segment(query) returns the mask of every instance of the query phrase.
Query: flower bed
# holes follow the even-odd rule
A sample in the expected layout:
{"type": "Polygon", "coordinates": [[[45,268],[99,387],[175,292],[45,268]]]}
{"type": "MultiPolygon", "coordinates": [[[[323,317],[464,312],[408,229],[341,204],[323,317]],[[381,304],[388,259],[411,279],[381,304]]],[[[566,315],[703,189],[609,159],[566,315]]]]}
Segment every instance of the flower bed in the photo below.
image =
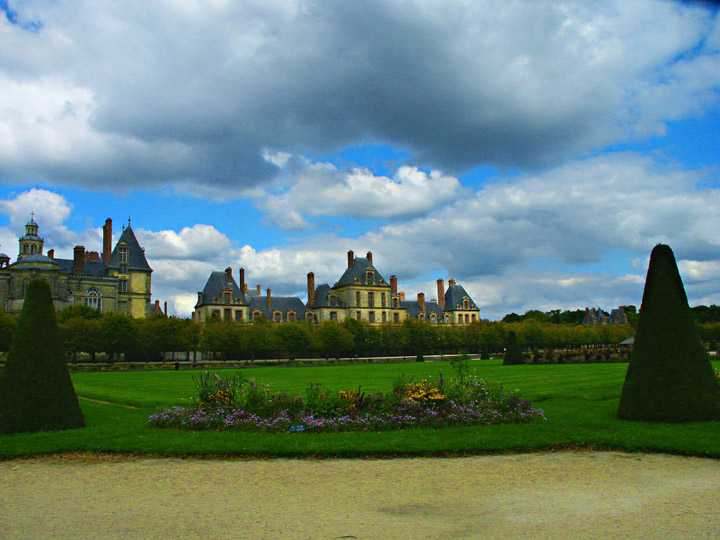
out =
{"type": "Polygon", "coordinates": [[[440,428],[446,426],[529,422],[538,418],[544,418],[542,411],[534,408],[514,392],[506,393],[501,386],[491,385],[481,379],[465,375],[446,384],[441,377],[439,382],[424,379],[419,382],[396,380],[390,393],[367,394],[360,388],[353,390],[330,391],[317,384],[308,385],[304,397],[270,393],[267,387],[252,380],[245,381],[238,377],[224,379],[207,373],[195,381],[199,395],[191,407],[178,406],[158,411],[149,418],[150,424],[155,427],[188,430],[275,432],[300,431],[315,432],[360,431],[367,430],[378,431],[420,427],[440,428]]]}

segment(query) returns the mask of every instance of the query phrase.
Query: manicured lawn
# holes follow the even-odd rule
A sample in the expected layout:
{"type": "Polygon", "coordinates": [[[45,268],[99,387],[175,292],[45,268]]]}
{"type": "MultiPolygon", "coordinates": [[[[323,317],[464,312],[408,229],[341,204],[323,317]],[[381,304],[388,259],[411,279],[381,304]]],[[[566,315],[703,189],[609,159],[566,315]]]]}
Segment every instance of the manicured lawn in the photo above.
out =
{"type": "MultiPolygon", "coordinates": [[[[147,418],[159,407],[188,403],[194,392],[190,371],[146,372],[74,373],[73,378],[88,425],[86,429],[0,436],[0,457],[8,457],[73,451],[189,455],[299,456],[338,457],[464,454],[536,450],[568,446],[654,451],[720,457],[720,422],[680,424],[645,423],[620,421],[615,416],[627,364],[595,364],[502,366],[499,360],[471,361],[473,373],[489,381],[501,382],[508,390],[518,389],[544,411],[548,419],[530,424],[422,429],[383,432],[271,434],[168,431],[148,427],[147,418]]],[[[430,376],[437,381],[440,370],[446,378],[455,375],[447,362],[399,364],[308,367],[266,367],[217,371],[223,377],[242,371],[245,377],[269,384],[272,391],[302,395],[308,382],[319,382],[334,389],[362,388],[366,392],[387,391],[400,373],[417,380],[430,376]]]]}

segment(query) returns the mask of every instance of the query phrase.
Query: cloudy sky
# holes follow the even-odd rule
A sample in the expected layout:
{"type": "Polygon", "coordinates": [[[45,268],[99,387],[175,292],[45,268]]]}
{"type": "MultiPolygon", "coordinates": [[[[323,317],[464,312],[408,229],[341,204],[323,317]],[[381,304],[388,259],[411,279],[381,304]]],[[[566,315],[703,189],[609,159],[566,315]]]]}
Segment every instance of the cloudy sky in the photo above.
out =
{"type": "Polygon", "coordinates": [[[720,303],[720,27],[713,3],[664,0],[365,0],[356,3],[343,0],[152,0],[0,0],[0,249],[15,259],[18,238],[33,211],[47,250],[54,247],[57,256],[71,258],[74,244],[99,251],[103,220],[113,217],[116,236],[129,217],[153,269],[153,294],[178,315],[188,316],[211,270],[245,267],[250,286],[272,287],[274,294],[305,294],[305,275],[313,270],[317,283],[337,281],[346,264],[346,251],[373,252],[376,268],[387,277],[395,273],[408,296],[423,290],[434,298],[436,278],[456,278],[481,308],[481,317],[495,320],[510,312],[640,304],[649,251],[657,242],[669,243],[676,253],[692,305],[720,303]]]}

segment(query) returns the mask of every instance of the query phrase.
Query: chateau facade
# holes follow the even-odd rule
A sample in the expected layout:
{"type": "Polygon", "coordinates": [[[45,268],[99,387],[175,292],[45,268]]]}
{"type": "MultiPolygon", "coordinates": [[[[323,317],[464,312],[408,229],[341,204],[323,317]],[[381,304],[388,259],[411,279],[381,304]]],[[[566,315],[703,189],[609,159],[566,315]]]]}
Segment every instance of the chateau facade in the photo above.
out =
{"type": "Polygon", "coordinates": [[[446,291],[443,278],[437,280],[438,298],[425,301],[425,293],[418,293],[416,300],[406,300],[404,293],[398,291],[396,275],[387,281],[374,266],[371,251],[364,257],[356,257],[352,251],[348,251],[348,268],[334,285],[322,284],[316,287],[313,272],[307,274],[308,301],[305,305],[299,297],[273,297],[269,288],[263,297],[259,284],[256,290],[249,291],[245,280],[244,269],[239,270],[239,285],[234,279],[231,268],[212,272],[202,292],[198,292],[198,299],[193,316],[194,321],[201,322],[214,317],[244,322],[249,322],[261,315],[274,322],[290,322],[304,319],[312,322],[337,321],[352,318],[372,324],[399,323],[409,319],[426,320],[433,324],[465,325],[479,320],[479,310],[464,288],[451,279],[446,291]]]}
{"type": "Polygon", "coordinates": [[[32,219],[25,225],[25,235],[19,238],[18,259],[12,263],[6,254],[0,254],[0,304],[8,313],[19,312],[22,308],[28,283],[35,278],[45,279],[50,285],[55,308],[60,309],[73,305],[83,305],[104,312],[120,312],[136,317],[144,317],[151,313],[151,269],[129,223],[112,250],[112,220],[108,218],[103,228],[103,245],[101,254],[95,251],[86,251],[84,246],[75,246],[72,260],[55,258],[53,248],[44,255],[44,239],[38,235],[38,224],[32,219]]]}

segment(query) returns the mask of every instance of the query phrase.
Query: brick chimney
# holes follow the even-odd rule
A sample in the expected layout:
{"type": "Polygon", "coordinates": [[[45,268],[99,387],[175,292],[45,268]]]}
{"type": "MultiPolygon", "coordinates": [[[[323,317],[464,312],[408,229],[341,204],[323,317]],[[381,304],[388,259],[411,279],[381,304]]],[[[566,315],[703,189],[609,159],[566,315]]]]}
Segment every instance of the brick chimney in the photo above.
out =
{"type": "Polygon", "coordinates": [[[368,251],[366,255],[366,258],[369,260],[370,264],[373,264],[372,252],[370,251],[368,251]]]}
{"type": "Polygon", "coordinates": [[[239,278],[240,282],[239,287],[242,293],[245,294],[246,292],[245,273],[244,268],[241,267],[239,270],[239,278]]]}
{"type": "Polygon", "coordinates": [[[404,301],[405,299],[405,293],[401,291],[402,292],[398,292],[400,301],[404,301]]]}
{"type": "MultiPolygon", "coordinates": [[[[154,314],[157,315],[161,313],[160,305],[160,301],[158,300],[155,301],[154,310],[154,314]]],[[[203,293],[199,293],[200,296],[203,293]]]]}
{"type": "Polygon", "coordinates": [[[445,305],[445,301],[444,280],[442,279],[438,279],[437,281],[437,285],[438,303],[439,307],[444,310],[445,305]]]}
{"type": "Polygon", "coordinates": [[[166,300],[164,303],[164,315],[167,316],[168,306],[168,304],[166,300]]]}
{"type": "Polygon", "coordinates": [[[268,309],[270,309],[272,308],[271,297],[271,288],[267,288],[267,305],[268,309]]]}
{"type": "Polygon", "coordinates": [[[455,280],[451,278],[448,282],[449,286],[454,286],[456,285],[456,281],[455,280]]]}
{"type": "Polygon", "coordinates": [[[107,218],[104,226],[103,227],[103,244],[102,259],[105,264],[109,264],[111,258],[112,250],[111,241],[112,243],[112,219],[107,218]]]}
{"type": "Polygon", "coordinates": [[[256,288],[257,290],[257,295],[260,296],[261,294],[261,284],[257,284],[256,288]]]}
{"type": "Polygon", "coordinates": [[[393,274],[390,278],[391,293],[393,294],[397,294],[397,276],[393,274]]]}
{"type": "Polygon", "coordinates": [[[54,259],[54,249],[52,249],[47,252],[47,257],[51,259],[54,259]]]}
{"type": "Polygon", "coordinates": [[[417,299],[421,312],[422,312],[424,316],[426,311],[425,306],[425,296],[423,292],[421,292],[417,294],[417,299]]]}
{"type": "Polygon", "coordinates": [[[307,276],[308,306],[309,307],[314,307],[315,297],[314,273],[310,271],[307,276]]]}
{"type": "Polygon", "coordinates": [[[74,249],[73,269],[73,273],[78,274],[84,274],[84,268],[85,250],[84,246],[75,246],[74,249]]]}
{"type": "Polygon", "coordinates": [[[232,283],[233,282],[232,269],[231,267],[227,267],[225,270],[226,276],[228,283],[232,283]]]}
{"type": "Polygon", "coordinates": [[[100,260],[100,256],[97,251],[86,251],[85,254],[85,261],[98,261],[100,260]]]}
{"type": "Polygon", "coordinates": [[[347,254],[348,260],[348,268],[352,268],[354,264],[354,253],[351,249],[347,254]]]}

